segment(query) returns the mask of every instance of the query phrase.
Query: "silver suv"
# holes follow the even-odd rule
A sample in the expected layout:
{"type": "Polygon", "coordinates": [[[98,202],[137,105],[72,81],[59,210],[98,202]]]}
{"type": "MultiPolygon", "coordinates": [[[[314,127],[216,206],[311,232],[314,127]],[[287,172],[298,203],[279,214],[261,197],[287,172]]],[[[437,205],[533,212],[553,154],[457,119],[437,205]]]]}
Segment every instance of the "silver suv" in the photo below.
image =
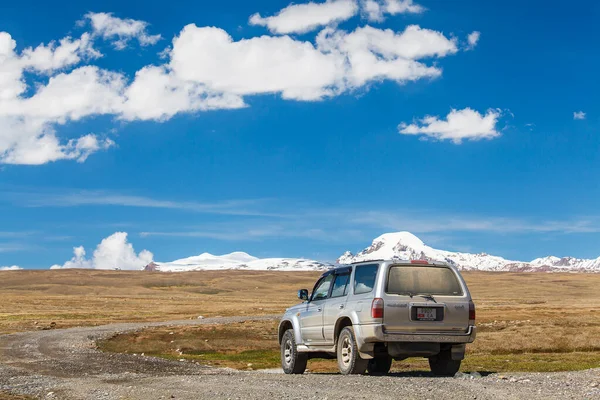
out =
{"type": "Polygon", "coordinates": [[[305,302],[287,309],[279,325],[279,341],[281,348],[281,364],[286,374],[301,374],[305,371],[308,358],[337,358],[339,368],[342,374],[385,374],[389,372],[393,360],[401,360],[411,357],[427,357],[433,374],[440,376],[452,376],[458,371],[465,352],[466,344],[474,341],[476,333],[475,320],[475,307],[465,282],[456,268],[447,264],[420,260],[406,261],[385,261],[381,260],[358,263],[329,270],[318,279],[310,296],[307,289],[298,290],[298,297],[305,302]]]}

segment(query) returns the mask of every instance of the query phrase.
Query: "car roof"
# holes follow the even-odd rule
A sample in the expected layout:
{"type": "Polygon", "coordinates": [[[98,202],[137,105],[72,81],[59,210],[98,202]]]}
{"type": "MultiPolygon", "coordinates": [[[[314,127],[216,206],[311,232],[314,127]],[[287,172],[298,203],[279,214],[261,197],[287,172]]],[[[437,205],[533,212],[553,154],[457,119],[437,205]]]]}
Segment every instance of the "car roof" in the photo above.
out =
{"type": "Polygon", "coordinates": [[[353,266],[358,266],[364,264],[380,263],[399,264],[404,264],[416,266],[436,266],[453,267],[448,263],[439,261],[419,260],[386,259],[376,259],[370,260],[363,261],[342,265],[337,266],[326,271],[321,275],[321,278],[333,274],[342,274],[351,272],[353,266]],[[422,261],[420,262],[412,262],[414,261],[422,261]],[[426,261],[427,263],[422,262],[426,261]]]}
{"type": "Polygon", "coordinates": [[[330,271],[334,271],[339,269],[351,267],[357,265],[364,264],[379,263],[402,264],[423,265],[448,266],[451,266],[446,262],[441,261],[421,260],[395,259],[375,259],[371,260],[359,261],[347,264],[341,265],[330,270],[330,271]]]}
{"type": "Polygon", "coordinates": [[[360,264],[377,262],[378,263],[402,264],[423,265],[436,265],[440,266],[444,265],[445,266],[449,265],[447,262],[430,260],[421,260],[399,259],[377,259],[373,260],[360,261],[348,264],[351,266],[360,264]]]}

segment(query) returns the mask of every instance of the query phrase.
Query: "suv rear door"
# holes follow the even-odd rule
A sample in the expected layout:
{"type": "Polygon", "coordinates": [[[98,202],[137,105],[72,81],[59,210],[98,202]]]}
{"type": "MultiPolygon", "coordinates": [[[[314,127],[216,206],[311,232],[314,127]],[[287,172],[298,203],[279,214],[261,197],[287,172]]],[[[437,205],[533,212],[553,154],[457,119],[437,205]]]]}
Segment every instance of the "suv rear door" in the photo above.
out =
{"type": "Polygon", "coordinates": [[[377,322],[372,318],[371,311],[371,306],[373,301],[377,279],[380,267],[379,263],[372,263],[370,264],[360,264],[353,267],[354,271],[351,282],[350,295],[346,304],[346,308],[354,311],[360,324],[369,324],[377,322]]]}
{"type": "Polygon", "coordinates": [[[446,332],[466,332],[469,325],[469,297],[465,287],[455,271],[447,266],[408,264],[406,265],[391,265],[388,269],[384,287],[384,315],[383,322],[385,330],[391,333],[398,332],[423,333],[446,332]]]}

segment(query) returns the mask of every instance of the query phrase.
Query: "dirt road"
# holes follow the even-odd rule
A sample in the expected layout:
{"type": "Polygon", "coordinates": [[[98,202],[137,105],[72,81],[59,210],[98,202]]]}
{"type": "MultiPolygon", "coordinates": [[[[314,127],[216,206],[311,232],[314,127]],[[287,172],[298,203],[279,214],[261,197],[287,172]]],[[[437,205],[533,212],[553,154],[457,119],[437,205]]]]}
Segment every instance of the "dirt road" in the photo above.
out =
{"type": "Polygon", "coordinates": [[[336,374],[308,374],[297,376],[260,372],[242,372],[208,367],[186,362],[169,361],[140,355],[106,354],[95,350],[95,341],[115,334],[151,326],[221,324],[250,320],[268,319],[273,317],[228,317],[158,323],[118,324],[93,327],[29,332],[0,336],[0,391],[30,395],[43,399],[234,399],[388,399],[392,398],[423,399],[600,399],[600,369],[565,373],[492,374],[482,377],[468,375],[452,378],[435,378],[426,374],[410,373],[382,377],[360,376],[343,376],[336,374]]]}

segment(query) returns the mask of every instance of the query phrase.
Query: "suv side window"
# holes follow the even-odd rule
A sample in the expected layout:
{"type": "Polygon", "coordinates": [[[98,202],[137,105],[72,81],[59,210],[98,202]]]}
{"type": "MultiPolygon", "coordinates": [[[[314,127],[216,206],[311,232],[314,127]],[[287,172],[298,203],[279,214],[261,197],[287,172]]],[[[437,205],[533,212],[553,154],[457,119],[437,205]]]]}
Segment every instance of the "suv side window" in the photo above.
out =
{"type": "Polygon", "coordinates": [[[311,301],[320,300],[326,299],[328,296],[330,287],[335,276],[331,274],[322,279],[320,282],[318,282],[313,292],[311,299],[311,301]]]}
{"type": "Polygon", "coordinates": [[[370,292],[373,290],[377,273],[379,266],[377,263],[372,265],[362,265],[356,267],[354,282],[354,294],[361,294],[370,292]]]}
{"type": "Polygon", "coordinates": [[[348,289],[348,285],[350,274],[346,273],[347,274],[337,275],[335,279],[331,295],[332,298],[339,297],[347,295],[348,289]]]}

